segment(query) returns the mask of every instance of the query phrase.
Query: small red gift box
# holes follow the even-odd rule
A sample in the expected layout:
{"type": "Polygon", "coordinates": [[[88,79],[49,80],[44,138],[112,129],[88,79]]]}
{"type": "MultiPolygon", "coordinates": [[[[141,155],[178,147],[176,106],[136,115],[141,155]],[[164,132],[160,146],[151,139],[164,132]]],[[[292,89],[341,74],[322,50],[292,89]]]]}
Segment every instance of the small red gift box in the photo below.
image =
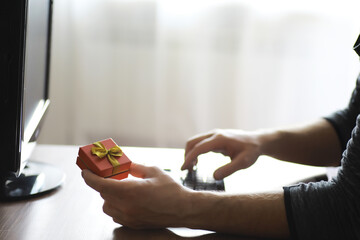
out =
{"type": "Polygon", "coordinates": [[[111,138],[94,143],[81,147],[80,147],[76,163],[81,169],[88,169],[99,176],[107,178],[112,178],[120,180],[128,177],[129,170],[131,162],[128,158],[116,144],[111,138]]]}

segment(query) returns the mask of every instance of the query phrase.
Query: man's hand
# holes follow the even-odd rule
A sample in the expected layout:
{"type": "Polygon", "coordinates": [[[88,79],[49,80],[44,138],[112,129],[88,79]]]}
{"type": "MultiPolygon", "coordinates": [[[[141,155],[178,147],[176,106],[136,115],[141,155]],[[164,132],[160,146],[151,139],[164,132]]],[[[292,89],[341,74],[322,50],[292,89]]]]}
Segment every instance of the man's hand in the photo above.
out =
{"type": "Polygon", "coordinates": [[[221,167],[214,172],[214,179],[222,179],[230,175],[238,170],[247,168],[254,164],[257,159],[260,155],[260,145],[258,141],[256,133],[247,132],[239,130],[218,130],[214,130],[208,133],[198,135],[187,141],[185,152],[185,160],[181,170],[190,169],[197,163],[197,157],[201,154],[206,153],[211,151],[215,152],[219,152],[231,158],[231,162],[228,164],[221,167]]]}
{"type": "Polygon", "coordinates": [[[130,169],[130,174],[141,179],[126,179],[122,180],[106,179],[99,177],[88,170],[83,170],[82,175],[88,185],[99,192],[104,201],[103,209],[115,222],[134,229],[143,229],[173,227],[186,227],[198,229],[204,229],[228,233],[232,233],[250,236],[283,237],[288,235],[283,195],[282,192],[270,194],[240,195],[234,195],[206,192],[197,192],[186,189],[172,180],[169,176],[158,168],[145,166],[133,163],[130,169]]]}
{"type": "Polygon", "coordinates": [[[136,229],[153,228],[160,228],[173,226],[177,226],[186,221],[185,219],[191,205],[189,202],[191,191],[186,189],[177,183],[169,176],[157,167],[148,167],[138,164],[132,163],[130,170],[130,174],[140,179],[125,179],[120,181],[112,179],[105,179],[94,174],[87,170],[82,171],[82,175],[87,185],[99,192],[104,201],[103,210],[106,214],[113,218],[114,222],[136,229]]]}

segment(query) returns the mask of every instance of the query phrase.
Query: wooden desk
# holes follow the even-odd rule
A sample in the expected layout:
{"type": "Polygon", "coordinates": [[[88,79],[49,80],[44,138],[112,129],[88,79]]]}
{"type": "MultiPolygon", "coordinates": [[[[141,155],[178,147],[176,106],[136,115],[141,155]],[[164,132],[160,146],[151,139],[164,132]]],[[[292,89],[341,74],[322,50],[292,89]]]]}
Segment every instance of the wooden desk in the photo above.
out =
{"type": "MultiPolygon", "coordinates": [[[[62,187],[46,195],[23,201],[0,203],[0,239],[19,240],[61,240],[84,239],[88,240],[97,239],[239,239],[239,236],[228,236],[201,230],[192,230],[185,228],[174,228],[152,231],[136,231],[124,228],[117,224],[109,217],[102,212],[103,201],[99,194],[85,184],[80,174],[80,170],[75,164],[78,148],[74,146],[38,145],[31,160],[52,163],[65,171],[66,179],[62,187]]],[[[324,174],[326,169],[300,166],[286,163],[263,157],[254,166],[246,170],[241,171],[226,179],[225,184],[228,192],[234,192],[238,193],[271,190],[314,175],[324,174]]],[[[183,150],[177,149],[164,149],[123,147],[124,152],[135,162],[151,165],[157,165],[163,168],[174,168],[179,169],[183,161],[183,150]]],[[[199,167],[210,166],[210,172],[228,160],[216,154],[209,154],[202,157],[199,162],[199,167]]]]}

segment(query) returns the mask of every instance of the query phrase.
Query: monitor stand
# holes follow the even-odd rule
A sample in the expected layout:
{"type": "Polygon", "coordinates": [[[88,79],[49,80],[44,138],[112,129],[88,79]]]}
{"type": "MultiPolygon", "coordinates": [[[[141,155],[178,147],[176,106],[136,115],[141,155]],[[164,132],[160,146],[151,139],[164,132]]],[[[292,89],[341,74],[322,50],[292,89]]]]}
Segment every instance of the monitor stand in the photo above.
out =
{"type": "Polygon", "coordinates": [[[61,186],[65,179],[65,175],[63,171],[56,167],[46,163],[34,162],[29,161],[19,177],[13,176],[0,180],[0,199],[8,201],[19,200],[41,195],[52,191],[56,189],[61,186]]]}

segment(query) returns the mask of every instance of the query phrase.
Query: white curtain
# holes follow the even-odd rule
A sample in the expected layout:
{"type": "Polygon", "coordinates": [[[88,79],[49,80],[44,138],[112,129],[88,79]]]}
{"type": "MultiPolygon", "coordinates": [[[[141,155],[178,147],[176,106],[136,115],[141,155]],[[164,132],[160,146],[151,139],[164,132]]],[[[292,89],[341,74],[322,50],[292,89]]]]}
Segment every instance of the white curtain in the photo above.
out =
{"type": "Polygon", "coordinates": [[[347,105],[359,68],[359,61],[352,48],[360,29],[360,14],[356,13],[360,6],[357,0],[338,1],[268,0],[70,0],[57,0],[54,7],[51,83],[51,107],[41,134],[40,143],[69,144],[85,144],[108,137],[114,138],[118,144],[125,146],[183,147],[187,138],[195,134],[215,128],[239,128],[248,130],[301,122],[323,116],[347,105]]]}

